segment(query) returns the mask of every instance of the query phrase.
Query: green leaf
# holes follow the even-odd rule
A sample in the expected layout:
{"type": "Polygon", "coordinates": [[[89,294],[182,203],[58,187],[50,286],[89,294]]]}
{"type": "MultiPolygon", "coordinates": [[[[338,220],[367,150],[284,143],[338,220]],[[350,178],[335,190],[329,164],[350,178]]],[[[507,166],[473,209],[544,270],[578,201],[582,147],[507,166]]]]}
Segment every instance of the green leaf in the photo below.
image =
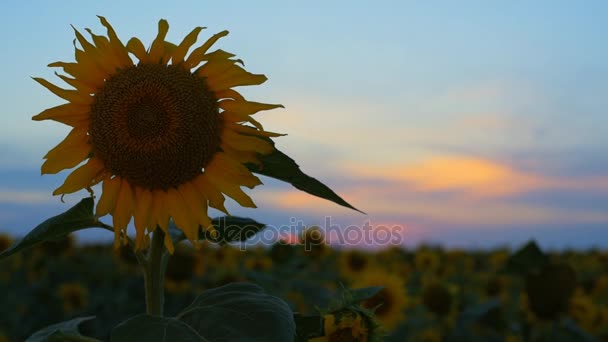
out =
{"type": "Polygon", "coordinates": [[[16,253],[32,247],[38,243],[51,240],[58,240],[73,232],[87,228],[98,227],[103,228],[95,218],[93,212],[93,208],[94,202],[93,198],[89,197],[83,199],[77,204],[63,213],[48,219],[30,231],[27,235],[0,254],[0,259],[5,258],[16,253]]]}
{"type": "Polygon", "coordinates": [[[89,316],[87,317],[81,317],[48,326],[30,336],[25,342],[29,342],[64,341],[97,341],[94,339],[83,336],[79,333],[78,326],[82,323],[94,319],[96,316],[89,316]]]}
{"type": "Polygon", "coordinates": [[[112,330],[111,337],[111,342],[151,341],[171,342],[175,341],[186,342],[195,342],[208,341],[202,337],[192,328],[185,323],[175,318],[151,316],[152,315],[142,314],[129,319],[121,323],[112,330]]]}
{"type": "MultiPolygon", "coordinates": [[[[258,222],[250,218],[245,218],[234,216],[225,216],[212,219],[212,223],[217,231],[218,235],[213,237],[211,233],[207,231],[201,231],[201,238],[206,239],[212,242],[220,244],[226,244],[232,242],[240,242],[245,241],[253,236],[266,227],[266,225],[258,222]]],[[[180,242],[185,239],[184,233],[175,225],[173,221],[170,221],[169,226],[169,232],[174,243],[180,242]]]]}
{"type": "Polygon", "coordinates": [[[505,270],[509,273],[524,275],[534,270],[540,269],[548,260],[547,256],[542,251],[535,241],[531,241],[516,252],[508,259],[505,270]]]}
{"type": "Polygon", "coordinates": [[[307,175],[301,171],[299,165],[291,158],[277,149],[273,141],[269,138],[261,138],[272,144],[274,148],[273,152],[267,155],[259,155],[260,165],[250,163],[246,165],[250,171],[266,176],[274,178],[291,184],[296,188],[315,196],[326,199],[340,205],[360,212],[366,214],[348,203],[328,187],[316,179],[307,175]]]}
{"type": "Polygon", "coordinates": [[[233,283],[203,292],[191,305],[178,315],[179,319],[192,327],[208,340],[215,341],[248,341],[255,342],[294,341],[296,330],[293,313],[287,304],[279,298],[266,294],[259,286],[249,283],[233,283]]]}
{"type": "Polygon", "coordinates": [[[370,287],[356,289],[352,289],[348,290],[349,296],[350,296],[352,301],[355,302],[361,302],[371,298],[380,292],[384,287],[382,286],[374,286],[370,287]]]}
{"type": "Polygon", "coordinates": [[[250,218],[245,218],[233,216],[223,216],[225,217],[214,218],[212,222],[218,234],[215,238],[207,231],[205,231],[205,238],[215,243],[224,244],[232,242],[241,242],[246,241],[265,228],[267,226],[250,218]]]}

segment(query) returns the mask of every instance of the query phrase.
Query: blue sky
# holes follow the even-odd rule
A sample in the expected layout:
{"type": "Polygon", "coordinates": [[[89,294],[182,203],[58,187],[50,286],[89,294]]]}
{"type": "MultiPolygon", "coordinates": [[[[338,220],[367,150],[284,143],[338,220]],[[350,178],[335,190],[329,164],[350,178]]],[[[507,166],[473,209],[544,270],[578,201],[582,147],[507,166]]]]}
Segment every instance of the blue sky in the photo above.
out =
{"type": "Polygon", "coordinates": [[[69,131],[59,123],[31,121],[31,116],[62,101],[31,80],[30,75],[56,80],[48,64],[57,60],[73,61],[73,31],[69,25],[104,32],[95,15],[105,15],[125,42],[134,35],[147,44],[155,37],[157,20],[164,17],[170,22],[169,40],[178,41],[195,26],[207,26],[200,40],[226,28],[232,33],[216,46],[237,54],[252,72],[267,74],[269,81],[260,87],[242,89],[245,95],[255,101],[285,104],[286,109],[271,111],[258,117],[268,129],[289,134],[276,142],[308,172],[322,180],[369,214],[364,216],[294,191],[288,186],[265,179],[266,185],[250,192],[261,209],[232,211],[275,225],[286,224],[293,215],[308,224],[322,223],[327,215],[342,225],[380,224],[405,226],[404,241],[412,245],[427,240],[453,246],[489,246],[519,243],[533,236],[547,247],[608,247],[608,135],[604,133],[608,123],[608,47],[604,33],[608,31],[608,5],[601,1],[512,1],[508,2],[464,1],[436,4],[420,1],[304,1],[215,2],[183,1],[174,6],[162,1],[93,3],[8,0],[1,3],[0,40],[4,45],[0,62],[3,124],[0,129],[0,230],[17,235],[78,201],[84,194],[68,196],[66,205],[50,195],[66,174],[40,177],[41,157],[69,131]]]}

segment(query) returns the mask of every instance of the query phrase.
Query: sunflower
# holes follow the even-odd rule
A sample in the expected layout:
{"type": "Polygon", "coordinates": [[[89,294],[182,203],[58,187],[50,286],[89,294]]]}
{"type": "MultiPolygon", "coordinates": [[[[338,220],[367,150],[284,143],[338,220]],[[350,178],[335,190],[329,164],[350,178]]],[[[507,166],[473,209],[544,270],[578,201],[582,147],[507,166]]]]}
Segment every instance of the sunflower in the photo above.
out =
{"type": "Polygon", "coordinates": [[[362,307],[373,310],[378,320],[387,331],[393,330],[398,324],[403,322],[405,318],[404,311],[408,303],[408,297],[406,291],[405,281],[396,275],[383,271],[369,271],[357,278],[352,284],[351,288],[363,288],[373,286],[384,286],[377,294],[361,303],[362,307]]]}
{"type": "Polygon", "coordinates": [[[366,252],[354,249],[346,251],[340,253],[338,260],[339,270],[341,275],[348,280],[352,280],[358,278],[362,274],[367,271],[374,268],[372,255],[366,252]]]}
{"type": "Polygon", "coordinates": [[[307,340],[310,342],[323,342],[344,341],[363,342],[368,341],[369,333],[360,314],[352,312],[347,313],[337,319],[336,315],[330,314],[324,316],[324,336],[307,340]]]}
{"type": "Polygon", "coordinates": [[[87,306],[88,302],[88,290],[82,284],[75,282],[65,283],[60,286],[58,290],[59,297],[60,297],[63,303],[63,308],[65,313],[69,315],[75,312],[79,311],[83,309],[87,306]]]}
{"type": "MultiPolygon", "coordinates": [[[[229,31],[217,33],[189,53],[203,27],[194,28],[178,45],[165,40],[169,26],[166,20],[159,20],[157,35],[147,50],[138,38],[132,38],[124,45],[106,19],[98,17],[107,31],[107,36],[96,35],[88,28],[89,40],[74,28],[76,39],[80,45],[75,47],[75,62],[54,62],[48,66],[61,68],[69,76],[57,75],[74,89],[63,89],[42,78],[33,78],[55,94],[69,102],[46,110],[35,116],[34,120],[54,120],[72,127],[71,131],[61,143],[49,151],[41,168],[43,174],[53,174],[65,169],[77,167],[52,194],[61,196],[102,183],[102,193],[96,207],[96,218],[111,214],[115,231],[115,247],[126,234],[127,226],[133,217],[136,231],[135,249],[145,248],[145,237],[158,226],[166,233],[171,218],[190,241],[197,242],[200,228],[213,229],[206,209],[213,207],[229,214],[224,206],[225,194],[244,207],[255,207],[254,202],[240,187],[252,188],[262,183],[242,164],[259,163],[258,155],[270,153],[274,147],[265,138],[281,135],[263,130],[262,125],[251,116],[257,112],[283,106],[248,101],[232,87],[262,84],[267,78],[263,75],[249,73],[242,68],[243,63],[232,54],[219,49],[209,53],[209,48],[229,31]]],[[[165,244],[172,253],[173,247],[169,234],[165,234],[165,244]]]]}

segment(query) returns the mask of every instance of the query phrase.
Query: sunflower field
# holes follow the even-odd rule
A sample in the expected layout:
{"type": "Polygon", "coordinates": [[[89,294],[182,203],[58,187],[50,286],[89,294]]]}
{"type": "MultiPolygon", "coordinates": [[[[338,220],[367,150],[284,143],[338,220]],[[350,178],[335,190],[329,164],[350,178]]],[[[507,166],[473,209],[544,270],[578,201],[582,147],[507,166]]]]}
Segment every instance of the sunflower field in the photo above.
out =
{"type": "MultiPolygon", "coordinates": [[[[165,312],[173,316],[207,290],[240,284],[258,284],[265,292],[286,300],[293,312],[298,334],[297,341],[608,341],[608,253],[596,251],[580,252],[569,251],[543,253],[533,241],[516,251],[501,249],[482,251],[448,250],[424,245],[414,250],[392,248],[374,251],[355,249],[335,249],[325,243],[322,232],[316,228],[306,230],[298,243],[277,243],[270,247],[255,247],[243,250],[234,245],[219,246],[208,244],[198,250],[185,243],[178,244],[168,263],[165,286],[166,295],[165,312]],[[339,307],[359,289],[369,289],[354,311],[339,307]]],[[[34,332],[54,323],[81,317],[76,323],[83,334],[107,341],[112,328],[125,319],[145,310],[141,272],[132,249],[125,247],[114,250],[111,245],[79,245],[70,237],[58,241],[44,242],[27,251],[2,261],[0,269],[0,290],[6,295],[0,308],[0,341],[23,341],[34,332]]],[[[6,249],[11,242],[10,236],[1,236],[0,249],[6,249]]]]}

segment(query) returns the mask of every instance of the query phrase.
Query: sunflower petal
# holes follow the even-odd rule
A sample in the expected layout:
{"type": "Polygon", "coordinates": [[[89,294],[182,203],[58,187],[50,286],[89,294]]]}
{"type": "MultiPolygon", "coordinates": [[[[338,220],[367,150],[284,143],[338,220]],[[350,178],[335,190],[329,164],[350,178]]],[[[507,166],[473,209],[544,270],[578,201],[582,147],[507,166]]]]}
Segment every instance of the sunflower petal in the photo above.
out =
{"type": "Polygon", "coordinates": [[[214,35],[210,38],[201,46],[193,50],[189,56],[186,61],[186,65],[188,68],[192,68],[196,66],[202,62],[207,51],[217,40],[228,35],[229,31],[226,30],[221,32],[214,35]]]}
{"type": "Polygon", "coordinates": [[[85,83],[77,79],[67,77],[67,76],[62,75],[55,72],[55,75],[73,87],[78,91],[82,93],[88,94],[92,94],[96,92],[96,89],[85,83]]]}
{"type": "Polygon", "coordinates": [[[195,223],[191,213],[181,194],[174,188],[170,188],[167,192],[167,203],[170,214],[176,224],[184,233],[190,241],[194,241],[198,239],[198,227],[195,223]]]}
{"type": "Polygon", "coordinates": [[[72,193],[85,188],[89,187],[93,185],[93,181],[97,176],[101,172],[104,170],[104,165],[102,161],[94,157],[89,159],[87,163],[74,170],[71,174],[67,176],[63,184],[53,192],[53,195],[66,194],[72,193]]]}
{"type": "Polygon", "coordinates": [[[230,129],[224,129],[222,136],[222,142],[238,150],[245,151],[253,151],[257,152],[261,154],[267,154],[272,152],[273,148],[271,144],[259,138],[251,136],[243,135],[235,132],[230,129]]]}
{"type": "Polygon", "coordinates": [[[41,174],[54,174],[62,170],[72,168],[79,164],[90,154],[92,147],[88,142],[88,138],[86,134],[86,129],[80,128],[74,128],[61,143],[47,153],[44,158],[46,159],[41,168],[41,174]]]}
{"type": "Polygon", "coordinates": [[[227,195],[233,199],[242,206],[252,208],[257,208],[252,199],[246,194],[241,190],[240,186],[234,184],[230,182],[226,181],[220,176],[209,174],[209,178],[212,183],[223,193],[227,195]]]}
{"type": "Polygon", "coordinates": [[[135,55],[141,63],[147,63],[148,61],[148,55],[145,48],[143,44],[138,38],[134,37],[128,41],[126,48],[127,47],[128,51],[135,55]]]}
{"type": "Polygon", "coordinates": [[[217,99],[223,99],[227,98],[232,99],[239,101],[245,101],[244,97],[239,93],[233,89],[224,89],[226,90],[219,91],[215,93],[217,99]]]}
{"type": "Polygon", "coordinates": [[[78,104],[91,104],[94,98],[87,94],[84,94],[75,90],[68,90],[60,88],[44,79],[40,78],[32,78],[36,81],[56,95],[70,102],[78,104]]]}
{"type": "Polygon", "coordinates": [[[268,104],[250,101],[223,100],[218,103],[219,107],[227,111],[230,111],[235,113],[251,115],[263,110],[269,110],[277,108],[284,108],[284,106],[280,104],[268,104]]]}
{"type": "Polygon", "coordinates": [[[158,33],[150,48],[149,55],[149,61],[152,63],[160,63],[165,51],[164,40],[168,31],[169,27],[168,23],[165,19],[161,19],[158,24],[158,33]]]}
{"type": "Polygon", "coordinates": [[[172,64],[175,65],[182,63],[186,54],[189,49],[196,41],[200,32],[205,28],[201,27],[197,27],[191,31],[182,41],[173,52],[172,57],[172,64]]]}
{"type": "Polygon", "coordinates": [[[106,19],[102,16],[98,16],[103,26],[106,28],[109,39],[110,45],[111,50],[116,58],[117,58],[119,63],[118,66],[121,67],[132,65],[132,62],[128,55],[128,53],[126,49],[118,37],[115,31],[106,19]]]}
{"type": "Polygon", "coordinates": [[[117,199],[121,184],[121,177],[116,177],[112,178],[108,177],[102,182],[102,193],[96,207],[96,211],[95,216],[98,218],[106,215],[114,211],[116,204],[117,199]]]}
{"type": "Polygon", "coordinates": [[[47,109],[32,118],[33,120],[38,121],[51,119],[56,121],[63,122],[62,119],[69,118],[77,118],[84,119],[88,118],[88,114],[90,111],[90,106],[86,105],[79,105],[71,103],[68,103],[61,105],[47,109]]]}
{"type": "Polygon", "coordinates": [[[144,240],[146,233],[146,229],[148,226],[149,219],[152,199],[151,191],[137,187],[135,189],[135,198],[136,202],[133,214],[134,218],[134,222],[136,233],[135,249],[138,250],[144,248],[144,240]]]}
{"type": "Polygon", "coordinates": [[[192,180],[192,182],[195,186],[208,200],[210,206],[223,212],[228,215],[230,215],[224,205],[225,198],[221,192],[208,180],[206,175],[202,174],[192,180]]]}
{"type": "Polygon", "coordinates": [[[192,183],[185,183],[180,186],[178,190],[183,197],[190,208],[193,216],[195,218],[197,225],[197,230],[199,226],[208,227],[211,221],[207,214],[207,198],[200,192],[196,188],[192,183]]]}
{"type": "Polygon", "coordinates": [[[120,189],[117,196],[115,208],[113,214],[113,221],[114,229],[124,231],[126,236],[126,229],[130,221],[133,214],[135,204],[133,191],[129,182],[125,179],[121,179],[120,189]]]}
{"type": "Polygon", "coordinates": [[[168,232],[168,227],[170,216],[167,207],[167,193],[162,190],[154,190],[152,193],[153,200],[152,207],[152,215],[155,219],[154,226],[158,225],[163,231],[168,232]]]}
{"type": "Polygon", "coordinates": [[[209,86],[212,91],[217,91],[222,90],[233,87],[238,86],[258,85],[264,83],[267,79],[266,75],[260,74],[253,74],[246,71],[239,66],[233,65],[232,68],[219,78],[209,78],[208,81],[209,86]],[[238,71],[234,71],[234,68],[238,68],[238,71]]]}

